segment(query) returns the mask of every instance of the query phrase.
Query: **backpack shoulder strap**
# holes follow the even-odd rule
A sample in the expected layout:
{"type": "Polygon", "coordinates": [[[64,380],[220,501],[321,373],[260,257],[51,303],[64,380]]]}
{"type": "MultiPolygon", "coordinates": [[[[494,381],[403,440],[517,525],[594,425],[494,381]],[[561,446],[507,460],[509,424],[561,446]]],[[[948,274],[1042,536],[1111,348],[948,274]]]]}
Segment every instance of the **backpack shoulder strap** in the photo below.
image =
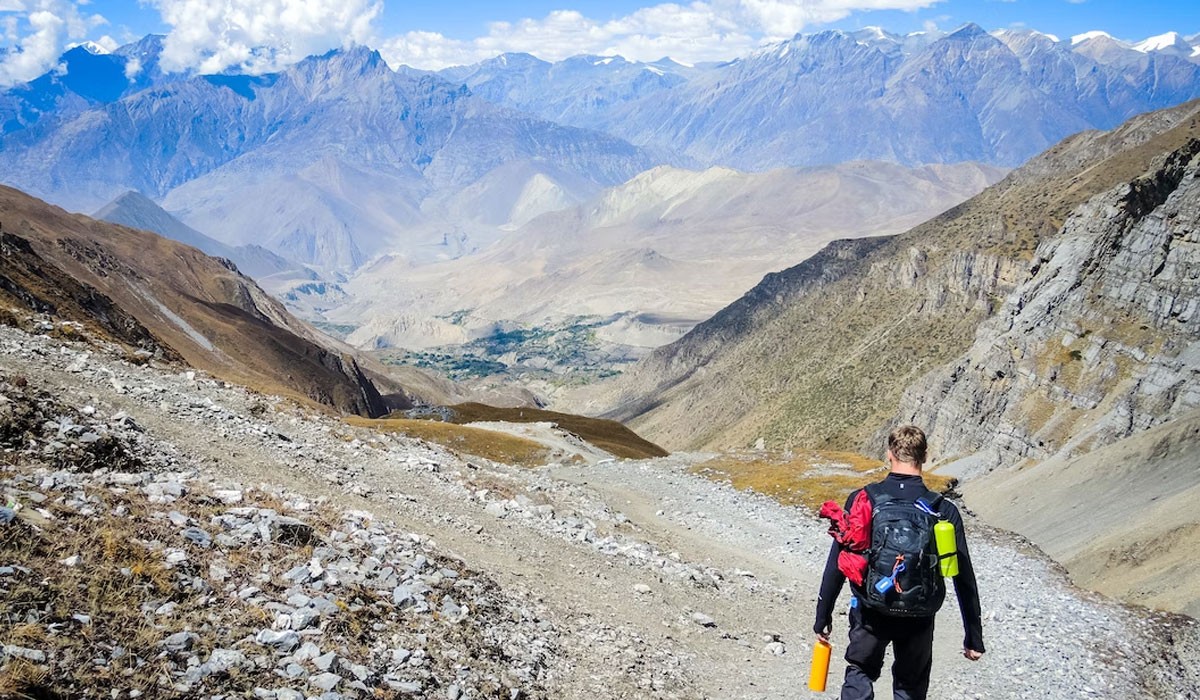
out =
{"type": "Polygon", "coordinates": [[[863,487],[863,490],[866,494],[872,506],[876,506],[881,500],[890,500],[890,497],[884,490],[881,482],[873,482],[863,487]]]}
{"type": "Polygon", "coordinates": [[[926,505],[932,511],[941,517],[941,507],[944,500],[943,495],[926,488],[926,493],[917,499],[926,505]]]}

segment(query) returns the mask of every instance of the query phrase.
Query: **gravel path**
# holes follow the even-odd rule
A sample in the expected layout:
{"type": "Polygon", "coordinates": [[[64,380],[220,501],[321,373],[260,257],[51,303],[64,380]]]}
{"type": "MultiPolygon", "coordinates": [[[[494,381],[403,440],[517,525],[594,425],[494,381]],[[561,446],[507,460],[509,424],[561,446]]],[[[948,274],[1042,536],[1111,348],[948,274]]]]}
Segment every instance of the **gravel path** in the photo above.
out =
{"type": "MultiPolygon", "coordinates": [[[[459,457],[437,446],[351,427],[324,415],[191,373],[134,366],[78,345],[0,327],[0,373],[24,376],[68,405],[93,408],[101,419],[124,414],[203,477],[236,486],[277,485],[305,497],[368,513],[420,537],[427,546],[494,580],[500,589],[545,611],[557,653],[550,697],[819,698],[806,690],[815,594],[829,539],[820,523],[808,513],[692,476],[687,468],[707,456],[683,454],[651,461],[608,461],[530,470],[459,457]]],[[[939,617],[931,698],[1200,698],[1200,633],[1192,620],[1135,609],[1075,589],[1058,567],[1025,541],[968,519],[968,534],[980,581],[987,655],[974,665],[960,656],[962,629],[952,599],[939,617]]],[[[835,619],[835,655],[845,649],[845,605],[835,619]]],[[[835,662],[829,685],[835,690],[841,666],[835,662]]]]}

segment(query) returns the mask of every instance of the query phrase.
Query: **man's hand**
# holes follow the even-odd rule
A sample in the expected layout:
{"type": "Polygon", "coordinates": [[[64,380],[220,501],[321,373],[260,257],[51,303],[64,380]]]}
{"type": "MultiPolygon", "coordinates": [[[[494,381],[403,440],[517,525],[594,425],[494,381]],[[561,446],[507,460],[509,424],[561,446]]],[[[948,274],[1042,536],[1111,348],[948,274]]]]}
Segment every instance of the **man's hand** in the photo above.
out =
{"type": "Polygon", "coordinates": [[[827,626],[822,630],[816,632],[818,640],[823,643],[828,644],[831,631],[831,627],[827,626]]]}
{"type": "Polygon", "coordinates": [[[972,661],[976,661],[980,659],[983,653],[969,648],[964,648],[963,653],[964,657],[972,661]]]}

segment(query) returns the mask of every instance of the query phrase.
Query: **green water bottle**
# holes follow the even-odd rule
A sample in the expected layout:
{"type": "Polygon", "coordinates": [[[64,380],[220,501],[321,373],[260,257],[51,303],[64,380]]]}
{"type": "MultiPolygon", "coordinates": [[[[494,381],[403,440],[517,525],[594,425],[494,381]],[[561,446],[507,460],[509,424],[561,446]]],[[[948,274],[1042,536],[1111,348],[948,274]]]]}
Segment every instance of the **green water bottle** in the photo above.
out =
{"type": "Polygon", "coordinates": [[[956,535],[954,525],[948,521],[942,519],[933,527],[941,574],[944,577],[955,577],[959,572],[956,542],[956,535]]]}

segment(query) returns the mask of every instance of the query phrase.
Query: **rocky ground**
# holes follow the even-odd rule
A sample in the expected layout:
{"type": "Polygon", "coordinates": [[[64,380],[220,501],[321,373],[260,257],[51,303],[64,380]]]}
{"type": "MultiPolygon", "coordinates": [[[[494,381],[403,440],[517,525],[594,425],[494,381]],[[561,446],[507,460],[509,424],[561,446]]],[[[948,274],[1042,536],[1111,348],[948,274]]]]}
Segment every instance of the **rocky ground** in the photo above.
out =
{"type": "MultiPolygon", "coordinates": [[[[613,460],[528,470],[459,456],[437,446],[345,425],[334,418],[187,371],[132,364],[47,328],[41,336],[0,327],[0,415],[5,508],[0,509],[0,676],[9,688],[44,688],[42,696],[328,698],[416,696],[443,698],[806,698],[814,597],[829,538],[813,515],[689,475],[698,454],[640,462],[613,460]]],[[[1057,565],[1022,540],[967,519],[983,600],[988,653],[974,665],[960,656],[961,628],[951,602],[940,616],[932,698],[1200,698],[1200,631],[1193,620],[1125,606],[1073,588],[1057,565]]],[[[835,619],[835,654],[844,648],[845,615],[835,619]]]]}

